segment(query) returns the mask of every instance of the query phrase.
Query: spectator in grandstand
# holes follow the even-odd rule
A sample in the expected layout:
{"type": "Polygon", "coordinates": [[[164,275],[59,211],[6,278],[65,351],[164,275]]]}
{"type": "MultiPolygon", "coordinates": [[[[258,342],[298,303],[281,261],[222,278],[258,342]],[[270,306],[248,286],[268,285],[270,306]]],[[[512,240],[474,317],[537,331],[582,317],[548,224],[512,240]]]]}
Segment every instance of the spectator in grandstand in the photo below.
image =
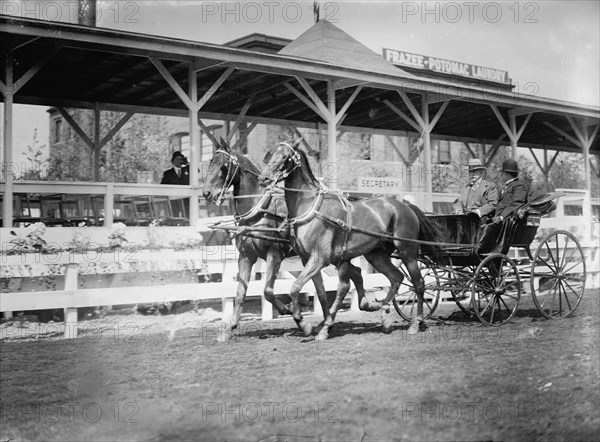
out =
{"type": "Polygon", "coordinates": [[[494,213],[498,202],[498,193],[495,184],[485,179],[486,172],[486,168],[479,159],[470,159],[468,164],[469,170],[469,182],[462,191],[458,199],[453,206],[454,214],[465,214],[474,213],[480,218],[489,216],[494,213]]]}
{"type": "Polygon", "coordinates": [[[162,177],[161,184],[189,185],[189,168],[186,166],[188,165],[186,157],[179,151],[174,151],[171,160],[173,167],[169,169],[164,172],[162,177]]]}

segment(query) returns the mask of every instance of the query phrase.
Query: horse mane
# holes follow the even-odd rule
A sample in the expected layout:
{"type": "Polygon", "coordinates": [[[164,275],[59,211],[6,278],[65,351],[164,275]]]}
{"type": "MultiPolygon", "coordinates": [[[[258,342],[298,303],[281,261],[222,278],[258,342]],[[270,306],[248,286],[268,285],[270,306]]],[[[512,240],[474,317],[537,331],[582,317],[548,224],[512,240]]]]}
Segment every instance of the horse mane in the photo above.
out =
{"type": "Polygon", "coordinates": [[[243,154],[240,153],[236,151],[233,151],[233,153],[237,159],[243,169],[250,171],[256,174],[256,176],[260,175],[260,171],[256,165],[247,157],[243,154]]]}
{"type": "Polygon", "coordinates": [[[301,163],[301,168],[308,182],[318,187],[319,186],[319,182],[313,173],[309,163],[308,158],[305,152],[301,149],[297,149],[298,154],[299,152],[301,163]]]}

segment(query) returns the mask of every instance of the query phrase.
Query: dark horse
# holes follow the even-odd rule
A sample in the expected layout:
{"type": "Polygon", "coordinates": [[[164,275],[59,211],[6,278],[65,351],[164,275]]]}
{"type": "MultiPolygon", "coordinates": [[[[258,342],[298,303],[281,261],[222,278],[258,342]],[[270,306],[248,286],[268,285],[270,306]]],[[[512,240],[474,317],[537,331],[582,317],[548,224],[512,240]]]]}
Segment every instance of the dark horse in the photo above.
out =
{"type": "MultiPolygon", "coordinates": [[[[349,288],[348,264],[350,259],[363,255],[370,264],[389,279],[391,286],[381,308],[384,331],[389,332],[392,321],[390,304],[403,280],[403,275],[392,262],[390,256],[394,251],[398,253],[407,268],[417,295],[417,313],[410,326],[409,333],[416,333],[423,318],[423,306],[424,282],[418,266],[419,241],[439,242],[441,238],[437,229],[417,207],[405,204],[391,197],[349,201],[336,192],[329,192],[321,186],[312,173],[305,154],[295,145],[281,143],[265,156],[265,166],[261,175],[261,184],[266,185],[285,180],[285,199],[293,227],[294,248],[306,263],[304,269],[292,286],[291,290],[293,317],[301,327],[303,320],[298,303],[298,295],[305,283],[327,265],[333,264],[338,267],[340,281],[336,298],[317,338],[321,340],[327,339],[329,327],[333,324],[336,312],[349,288]]],[[[436,244],[421,244],[424,253],[436,259],[440,251],[436,244]]]]}
{"type": "MultiPolygon", "coordinates": [[[[232,332],[238,325],[253,266],[260,257],[267,262],[267,269],[264,293],[266,300],[273,304],[280,314],[292,314],[290,308],[274,296],[274,284],[283,259],[294,254],[288,236],[288,232],[284,229],[280,232],[274,231],[281,228],[287,214],[287,210],[283,199],[264,191],[260,186],[258,178],[261,173],[248,158],[232,150],[222,139],[211,161],[203,190],[203,194],[208,202],[219,203],[223,200],[228,189],[233,186],[236,225],[240,228],[241,234],[236,235],[236,245],[239,252],[238,267],[238,285],[232,322],[226,325],[224,333],[220,336],[220,340],[229,340],[232,336],[232,332]],[[243,232],[244,226],[249,228],[243,232]]],[[[320,300],[324,316],[328,316],[329,304],[326,300],[326,294],[321,274],[318,272],[311,276],[320,300]]],[[[360,268],[351,265],[349,270],[350,276],[360,296],[364,296],[364,291],[360,268]]],[[[308,335],[312,331],[307,323],[302,330],[308,335]]]]}

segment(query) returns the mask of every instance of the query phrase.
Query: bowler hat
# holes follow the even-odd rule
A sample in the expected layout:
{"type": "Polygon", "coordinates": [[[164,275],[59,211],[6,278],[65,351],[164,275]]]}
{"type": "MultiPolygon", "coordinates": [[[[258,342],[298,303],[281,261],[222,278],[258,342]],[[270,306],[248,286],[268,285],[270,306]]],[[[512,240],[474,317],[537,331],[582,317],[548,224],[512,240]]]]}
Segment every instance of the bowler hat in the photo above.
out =
{"type": "Polygon", "coordinates": [[[178,157],[184,157],[184,156],[180,151],[176,151],[174,152],[173,152],[172,156],[171,161],[173,161],[178,157]]]}
{"type": "Polygon", "coordinates": [[[481,160],[477,159],[469,159],[469,161],[468,165],[469,171],[472,171],[482,169],[486,169],[486,167],[482,165],[481,160]]]}
{"type": "Polygon", "coordinates": [[[518,172],[518,165],[516,161],[512,159],[506,159],[502,164],[502,171],[505,172],[517,174],[518,172]]]}

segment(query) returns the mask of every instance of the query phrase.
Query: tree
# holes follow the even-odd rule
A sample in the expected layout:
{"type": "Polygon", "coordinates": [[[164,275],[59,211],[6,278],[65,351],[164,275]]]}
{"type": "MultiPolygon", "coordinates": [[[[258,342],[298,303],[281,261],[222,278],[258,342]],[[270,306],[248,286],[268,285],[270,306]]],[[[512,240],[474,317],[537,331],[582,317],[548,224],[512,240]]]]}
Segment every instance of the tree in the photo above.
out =
{"type": "MultiPolygon", "coordinates": [[[[166,122],[166,117],[160,116],[138,114],[133,116],[100,151],[100,161],[101,181],[128,182],[138,182],[138,172],[146,172],[153,176],[153,181],[157,181],[161,173],[169,166],[168,143],[168,128],[166,122]]],[[[48,170],[48,180],[65,180],[88,181],[94,180],[94,171],[92,165],[93,152],[71,128],[66,133],[64,142],[52,148],[48,170]]],[[[100,120],[100,138],[106,135],[122,117],[123,113],[113,112],[102,112],[100,120]]],[[[93,123],[89,111],[79,110],[73,113],[73,117],[87,134],[93,133],[93,123]]]]}
{"type": "Polygon", "coordinates": [[[34,129],[32,144],[27,145],[27,151],[22,153],[26,158],[28,164],[24,164],[21,171],[20,178],[27,180],[43,180],[47,174],[46,168],[48,161],[43,158],[44,154],[43,150],[47,145],[41,145],[37,138],[37,129],[34,129]]]}

